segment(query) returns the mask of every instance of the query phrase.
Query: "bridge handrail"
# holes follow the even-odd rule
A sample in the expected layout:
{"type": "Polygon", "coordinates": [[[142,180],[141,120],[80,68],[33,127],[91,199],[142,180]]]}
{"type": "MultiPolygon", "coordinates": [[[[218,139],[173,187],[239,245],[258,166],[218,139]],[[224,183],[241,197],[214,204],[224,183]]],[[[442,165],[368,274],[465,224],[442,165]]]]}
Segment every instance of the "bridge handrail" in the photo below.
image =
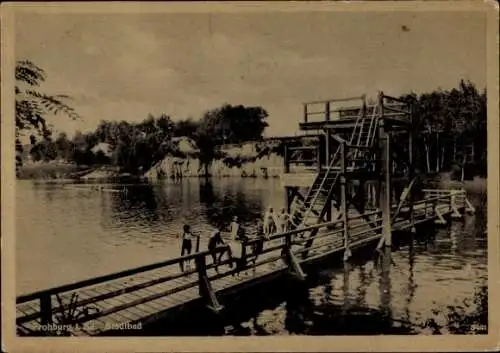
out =
{"type": "Polygon", "coordinates": [[[302,150],[317,150],[317,147],[315,146],[292,146],[290,147],[287,148],[291,151],[302,150]]]}
{"type": "Polygon", "coordinates": [[[349,97],[345,98],[331,99],[319,100],[313,101],[303,102],[303,105],[307,105],[318,104],[327,103],[344,102],[357,100],[361,100],[365,97],[361,96],[358,96],[354,97],[349,97]]]}
{"type": "Polygon", "coordinates": [[[386,95],[382,93],[382,98],[385,99],[392,101],[399,102],[399,103],[408,104],[408,102],[402,99],[394,97],[387,95],[386,95]]]}
{"type": "MultiPolygon", "coordinates": [[[[130,269],[71,283],[25,294],[19,295],[16,299],[16,304],[19,304],[38,299],[42,296],[52,295],[66,292],[101,283],[136,274],[136,273],[148,271],[172,265],[178,264],[185,261],[194,259],[200,256],[211,256],[212,252],[208,251],[209,250],[174,258],[159,262],[130,269]]],[[[270,236],[265,241],[269,241],[297,234],[320,228],[331,226],[337,224],[342,223],[342,219],[336,221],[326,222],[285,232],[277,233],[270,236]]],[[[225,252],[228,246],[226,245],[220,247],[215,250],[216,253],[225,252]]],[[[249,245],[253,244],[259,241],[258,239],[249,239],[246,244],[249,245]]]]}
{"type": "Polygon", "coordinates": [[[431,193],[442,194],[466,194],[466,190],[460,188],[458,189],[423,189],[421,190],[425,193],[433,194],[431,193]]]}
{"type": "MultiPolygon", "coordinates": [[[[202,293],[202,276],[206,276],[206,270],[215,266],[215,264],[206,265],[206,257],[214,252],[204,251],[197,253],[127,270],[52,288],[23,295],[16,298],[16,303],[20,304],[34,300],[40,300],[40,309],[36,312],[16,318],[18,324],[41,318],[44,323],[50,322],[52,315],[65,310],[72,306],[79,307],[116,296],[129,293],[153,285],[165,282],[194,273],[198,273],[200,278],[185,284],[170,289],[166,292],[157,293],[147,297],[91,314],[77,320],[78,324],[119,311],[133,306],[187,289],[199,286],[202,293]],[[122,289],[100,294],[89,298],[84,298],[73,303],[65,304],[57,297],[59,304],[55,306],[51,303],[51,296],[77,289],[128,276],[141,272],[176,264],[191,259],[196,259],[196,269],[188,271],[156,278],[143,283],[135,284],[122,289]]],[[[263,254],[292,246],[291,236],[306,231],[342,223],[342,220],[327,222],[285,232],[278,233],[266,238],[266,243],[277,239],[286,238],[285,242],[264,249],[258,254],[263,254]]],[[[250,239],[241,243],[242,249],[242,256],[245,260],[254,256],[253,252],[247,253],[247,248],[261,239],[250,239]]],[[[222,278],[238,271],[237,269],[227,271],[215,276],[222,278]]],[[[216,249],[215,254],[224,251],[229,247],[225,245],[216,249]]],[[[232,261],[228,259],[218,264],[223,265],[232,261]]],[[[282,253],[277,258],[283,258],[286,254],[282,253]]],[[[253,264],[256,266],[263,261],[253,264]]],[[[207,280],[213,280],[211,276],[207,280]]]]}
{"type": "MultiPolygon", "coordinates": [[[[19,304],[38,299],[43,296],[52,295],[66,292],[113,280],[124,277],[136,274],[136,273],[148,271],[181,263],[182,262],[193,259],[199,256],[207,256],[212,254],[209,250],[191,254],[147,265],[145,265],[105,275],[54,287],[21,295],[16,298],[16,304],[19,304]]],[[[219,247],[215,251],[217,254],[225,250],[228,246],[219,247]]]]}

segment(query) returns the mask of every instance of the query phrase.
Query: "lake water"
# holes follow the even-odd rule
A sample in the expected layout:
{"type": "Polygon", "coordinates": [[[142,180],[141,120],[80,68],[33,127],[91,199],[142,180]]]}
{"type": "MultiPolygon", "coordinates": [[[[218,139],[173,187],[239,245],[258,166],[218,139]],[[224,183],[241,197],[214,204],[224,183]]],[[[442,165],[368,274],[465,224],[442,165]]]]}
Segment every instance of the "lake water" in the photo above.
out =
{"type": "MultiPolygon", "coordinates": [[[[206,248],[206,240],[220,216],[227,220],[236,215],[251,228],[269,205],[279,208],[284,207],[284,195],[278,179],[239,179],[226,178],[209,181],[202,179],[185,179],[181,182],[167,181],[162,183],[129,185],[99,184],[105,190],[93,190],[89,184],[56,183],[19,180],[16,185],[16,255],[17,267],[16,282],[17,294],[25,293],[159,261],[179,255],[179,242],[177,237],[186,222],[202,234],[201,248],[206,248]]],[[[347,265],[322,271],[320,280],[310,284],[306,291],[305,304],[292,305],[285,299],[273,307],[257,312],[252,319],[227,328],[227,334],[334,334],[356,325],[353,318],[361,318],[365,321],[378,315],[390,318],[386,334],[402,326],[411,328],[413,333],[428,332],[432,324],[445,325],[452,312],[457,310],[464,315],[478,313],[477,293],[487,284],[486,217],[485,196],[470,194],[469,198],[477,209],[476,214],[454,222],[452,226],[441,229],[432,238],[425,234],[417,234],[415,241],[403,245],[392,253],[392,261],[354,260],[347,265]]]]}

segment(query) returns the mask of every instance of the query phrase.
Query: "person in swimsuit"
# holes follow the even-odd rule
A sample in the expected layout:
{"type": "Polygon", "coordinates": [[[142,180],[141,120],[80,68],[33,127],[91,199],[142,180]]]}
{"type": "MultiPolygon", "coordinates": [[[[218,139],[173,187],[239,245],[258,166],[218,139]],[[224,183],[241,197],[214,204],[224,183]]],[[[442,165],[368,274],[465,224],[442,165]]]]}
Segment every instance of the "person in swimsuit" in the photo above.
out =
{"type": "MultiPolygon", "coordinates": [[[[181,257],[186,255],[190,255],[192,251],[192,240],[196,237],[191,233],[190,226],[188,225],[184,225],[183,230],[181,237],[182,246],[181,247],[181,257]]],[[[180,267],[182,272],[184,272],[184,263],[187,263],[188,267],[190,267],[190,260],[180,261],[180,267]]]]}
{"type": "Polygon", "coordinates": [[[244,252],[245,245],[248,238],[245,233],[244,228],[239,224],[237,215],[235,216],[231,225],[231,239],[229,244],[232,251],[234,261],[236,265],[237,271],[233,275],[237,274],[246,267],[246,260],[244,252]]]}
{"type": "Polygon", "coordinates": [[[239,222],[238,221],[238,217],[236,216],[234,216],[231,225],[231,241],[233,241],[237,239],[240,226],[239,222]]]}
{"type": "MultiPolygon", "coordinates": [[[[264,231],[263,226],[261,222],[260,221],[257,227],[257,231],[254,243],[253,242],[253,247],[252,252],[253,250],[253,256],[254,256],[251,261],[254,266],[258,257],[262,252],[264,247],[264,242],[266,238],[264,231]]],[[[254,270],[255,272],[255,267],[254,270]]]]}
{"type": "MultiPolygon", "coordinates": [[[[219,245],[226,245],[223,239],[222,240],[221,231],[225,228],[221,222],[217,228],[212,234],[209,240],[208,245],[208,249],[211,253],[211,254],[216,271],[218,272],[218,266],[222,258],[226,251],[221,251],[218,260],[217,255],[215,251],[219,245]]],[[[229,248],[228,246],[227,251],[229,259],[232,260],[232,254],[230,246],[229,248]]],[[[232,261],[231,262],[232,267],[232,261]]]]}
{"type": "Polygon", "coordinates": [[[278,215],[279,231],[282,232],[286,232],[289,230],[290,216],[286,211],[285,208],[282,208],[280,214],[278,215]]]}
{"type": "Polygon", "coordinates": [[[264,219],[264,231],[267,236],[274,234],[276,231],[276,221],[274,212],[272,207],[271,206],[265,214],[264,219]]]}

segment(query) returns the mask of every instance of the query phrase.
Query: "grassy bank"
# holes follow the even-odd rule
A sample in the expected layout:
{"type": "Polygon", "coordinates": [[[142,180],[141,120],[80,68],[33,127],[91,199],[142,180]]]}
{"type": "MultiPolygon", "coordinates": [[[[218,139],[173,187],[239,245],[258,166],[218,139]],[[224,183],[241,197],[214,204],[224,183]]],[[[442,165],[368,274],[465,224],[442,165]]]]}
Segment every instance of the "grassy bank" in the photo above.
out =
{"type": "Polygon", "coordinates": [[[63,179],[76,177],[81,174],[83,174],[93,169],[88,166],[79,166],[75,164],[71,164],[52,162],[43,162],[41,163],[36,163],[25,165],[19,168],[17,177],[20,179],[63,179]]]}

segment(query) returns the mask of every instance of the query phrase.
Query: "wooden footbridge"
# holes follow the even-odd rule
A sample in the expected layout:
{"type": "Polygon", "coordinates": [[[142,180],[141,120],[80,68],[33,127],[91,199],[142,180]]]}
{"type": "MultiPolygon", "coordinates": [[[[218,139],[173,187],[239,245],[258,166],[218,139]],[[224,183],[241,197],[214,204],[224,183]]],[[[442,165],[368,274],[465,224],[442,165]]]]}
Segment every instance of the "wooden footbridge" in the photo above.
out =
{"type": "MultiPolygon", "coordinates": [[[[108,275],[19,296],[16,301],[17,307],[16,323],[19,335],[93,335],[112,334],[121,330],[134,330],[165,319],[173,312],[187,306],[201,303],[215,313],[224,313],[226,297],[287,274],[304,280],[311,265],[336,254],[346,261],[352,253],[362,248],[390,246],[394,234],[418,233],[419,226],[424,223],[446,224],[451,217],[461,217],[464,211],[473,211],[464,190],[442,190],[422,188],[414,171],[411,120],[411,109],[407,103],[395,100],[380,93],[377,104],[368,107],[364,97],[345,100],[319,102],[325,108],[321,111],[310,112],[310,107],[318,102],[304,104],[304,121],[300,129],[323,131],[316,146],[297,145],[293,140],[285,149],[285,172],[282,179],[292,226],[290,231],[274,234],[264,241],[263,251],[257,256],[253,251],[257,238],[242,242],[237,268],[226,258],[216,267],[209,252],[205,251],[108,275]],[[391,137],[393,133],[408,133],[408,148],[398,151],[398,156],[391,152],[391,137]],[[333,103],[354,101],[359,99],[362,105],[332,109],[333,103]],[[324,115],[323,120],[311,122],[309,118],[312,113],[324,115]],[[192,265],[184,272],[180,271],[180,263],[186,261],[192,265]],[[332,118],[333,113],[338,113],[338,117],[332,118]]],[[[220,247],[217,252],[225,252],[227,247],[220,247]]]]}

